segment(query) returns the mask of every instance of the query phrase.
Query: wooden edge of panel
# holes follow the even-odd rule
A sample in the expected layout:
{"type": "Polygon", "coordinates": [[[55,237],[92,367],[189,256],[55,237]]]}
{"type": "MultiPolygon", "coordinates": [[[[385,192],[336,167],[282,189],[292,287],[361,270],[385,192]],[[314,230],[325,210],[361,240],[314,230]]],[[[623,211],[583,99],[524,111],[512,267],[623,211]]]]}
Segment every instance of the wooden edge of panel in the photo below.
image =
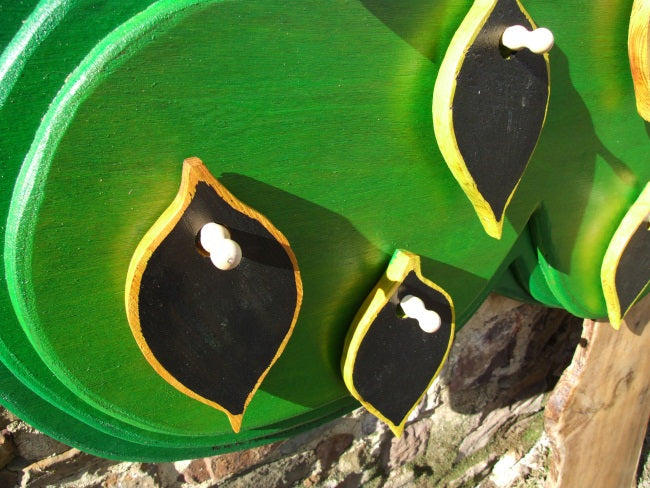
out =
{"type": "Polygon", "coordinates": [[[606,251],[601,269],[601,281],[607,309],[609,321],[614,328],[618,330],[624,317],[629,310],[642,295],[645,289],[641,291],[626,310],[622,311],[616,287],[616,275],[620,260],[631,238],[650,212],[650,183],[647,183],[644,189],[638,198],[631,206],[615,232],[606,251]]]}
{"type": "Polygon", "coordinates": [[[544,414],[544,427],[550,441],[551,453],[546,486],[561,487],[636,487],[635,477],[644,441],[650,410],[650,393],[647,379],[650,374],[650,357],[647,353],[650,343],[650,296],[646,296],[623,320],[621,330],[615,331],[603,321],[584,320],[580,344],[576,349],[571,363],[563,373],[548,399],[544,414]]]}
{"type": "Polygon", "coordinates": [[[404,250],[397,249],[393,255],[386,271],[370,294],[363,303],[353,321],[346,337],[341,364],[343,379],[352,396],[356,399],[373,415],[388,425],[392,432],[399,438],[402,434],[406,423],[411,413],[422,400],[428,390],[439,374],[448,357],[453,341],[455,325],[455,312],[451,297],[441,288],[429,280],[423,277],[420,270],[420,257],[404,250]],[[452,317],[450,337],[444,357],[427,387],[410,409],[399,424],[395,424],[381,413],[370,403],[364,399],[354,386],[353,374],[357,353],[369,329],[379,313],[388,302],[411,271],[414,271],[419,279],[428,286],[442,293],[449,302],[451,309],[452,317]]]}
{"type": "Polygon", "coordinates": [[[650,0],[635,0],[632,9],[629,27],[628,38],[628,52],[636,99],[637,109],[642,118],[650,123],[650,0]]]}
{"type": "Polygon", "coordinates": [[[491,208],[480,192],[466,165],[458,147],[453,126],[452,110],[457,78],[465,58],[467,48],[472,45],[485,22],[494,8],[498,0],[476,0],[472,6],[453,36],[442,62],[434,86],[432,107],[434,131],[440,150],[451,172],[472,204],[486,232],[496,238],[500,238],[501,228],[491,208]]]}
{"type": "Polygon", "coordinates": [[[139,347],[146,359],[156,372],[175,388],[190,397],[225,413],[235,433],[240,431],[244,413],[253,396],[272,367],[284,350],[296,324],[303,297],[302,283],[296,258],[285,236],[265,217],[239,200],[214,178],[199,158],[193,157],[184,160],[180,187],[176,196],[170,205],[147,232],[138,245],[131,260],[127,274],[125,293],[125,307],[130,328],[139,347]],[[139,292],[143,273],[153,252],[174,228],[191,202],[199,182],[204,182],[214,189],[229,205],[238,211],[260,222],[285,249],[293,265],[296,284],[296,306],[290,327],[271,362],[259,378],[246,400],[241,414],[234,414],[221,405],[200,395],[189,389],[180,382],[158,361],[149,347],[143,335],[139,319],[139,292]]]}
{"type": "MultiPolygon", "coordinates": [[[[450,170],[473,206],[486,233],[497,240],[502,236],[505,213],[519,185],[521,177],[517,182],[508,197],[501,215],[497,218],[489,204],[479,190],[476,183],[467,167],[458,147],[453,124],[452,110],[457,78],[464,61],[468,47],[472,45],[499,0],[476,0],[454,35],[441,64],[434,87],[432,108],[434,131],[439,148],[450,170]]],[[[544,126],[547,115],[550,96],[550,65],[548,53],[543,53],[547,67],[549,92],[542,125],[544,126]]],[[[534,29],[536,24],[518,0],[515,1],[534,29]]]]}

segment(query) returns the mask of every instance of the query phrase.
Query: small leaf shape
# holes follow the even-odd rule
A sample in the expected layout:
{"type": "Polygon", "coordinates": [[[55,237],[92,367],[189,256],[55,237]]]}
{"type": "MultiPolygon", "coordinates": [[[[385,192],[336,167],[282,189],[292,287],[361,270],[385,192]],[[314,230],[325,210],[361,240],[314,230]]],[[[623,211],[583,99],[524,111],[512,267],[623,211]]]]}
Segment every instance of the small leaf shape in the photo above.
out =
{"type": "Polygon", "coordinates": [[[385,273],[359,310],[349,330],[342,359],[342,370],[345,383],[351,394],[363,404],[365,408],[389,426],[396,436],[400,436],[409,415],[420,401],[438,374],[448,355],[454,335],[454,310],[451,298],[444,290],[421,275],[419,256],[402,250],[396,250],[385,273]],[[409,317],[399,303],[413,300],[413,296],[423,306],[407,307],[416,309],[416,317],[409,317]],[[436,315],[435,326],[430,328],[420,322],[429,314],[436,315]]]}
{"type": "Polygon", "coordinates": [[[650,183],[647,183],[645,188],[638,198],[628,211],[615,232],[606,252],[601,270],[601,280],[607,306],[609,321],[615,329],[619,329],[621,322],[629,310],[643,295],[650,283],[650,183]]]}
{"type": "Polygon", "coordinates": [[[519,25],[533,31],[535,25],[517,0],[476,0],[454,36],[443,61],[434,87],[433,106],[434,128],[439,147],[452,173],[472,203],[486,232],[495,239],[501,237],[505,212],[536,146],[545,120],[549,98],[550,82],[550,70],[547,54],[536,54],[527,49],[509,51],[501,45],[501,37],[508,26],[519,25]]]}
{"type": "Polygon", "coordinates": [[[156,372],[177,389],[191,397],[226,413],[235,432],[240,430],[244,411],[272,365],[281,354],[294,328],[302,300],[302,285],[296,259],[286,239],[266,218],[238,200],[214,178],[198,158],[191,158],[184,161],[181,186],[176,198],[143,238],[132,257],[127,278],[125,301],[129,323],[139,347],[156,372]],[[228,229],[230,238],[241,247],[242,257],[238,265],[230,270],[219,270],[199,244],[201,228],[212,221],[228,229]]]}

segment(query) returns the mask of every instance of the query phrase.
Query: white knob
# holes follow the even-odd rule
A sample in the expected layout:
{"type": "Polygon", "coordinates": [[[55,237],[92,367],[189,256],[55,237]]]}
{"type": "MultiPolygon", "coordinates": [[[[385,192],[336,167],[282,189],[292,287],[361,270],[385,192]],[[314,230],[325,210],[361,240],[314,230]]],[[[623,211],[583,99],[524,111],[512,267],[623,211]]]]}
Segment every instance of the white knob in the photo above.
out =
{"type": "Polygon", "coordinates": [[[532,52],[538,54],[548,53],[554,45],[554,37],[551,31],[546,28],[538,28],[531,31],[527,30],[524,26],[517,25],[506,28],[502,36],[501,42],[503,46],[513,51],[518,51],[527,48],[532,52]]]}
{"type": "Polygon", "coordinates": [[[234,241],[230,239],[230,234],[227,228],[219,224],[212,222],[203,226],[199,235],[199,241],[203,249],[209,253],[212,262],[219,270],[229,270],[238,266],[242,258],[242,252],[240,246],[234,241]]]}
{"type": "Polygon", "coordinates": [[[420,298],[410,295],[405,295],[400,302],[400,305],[405,314],[406,317],[416,319],[418,322],[421,329],[427,333],[434,333],[441,327],[441,319],[438,313],[434,311],[426,309],[423,302],[420,298]]]}

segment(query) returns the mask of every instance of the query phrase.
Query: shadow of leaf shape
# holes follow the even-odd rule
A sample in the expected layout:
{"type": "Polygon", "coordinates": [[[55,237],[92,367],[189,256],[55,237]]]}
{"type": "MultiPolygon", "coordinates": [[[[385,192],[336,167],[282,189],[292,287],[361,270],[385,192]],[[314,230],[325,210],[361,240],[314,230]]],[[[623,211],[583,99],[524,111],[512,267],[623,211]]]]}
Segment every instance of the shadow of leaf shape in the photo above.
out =
{"type": "Polygon", "coordinates": [[[303,283],[303,301],[297,324],[285,350],[262,384],[261,389],[275,396],[306,406],[318,406],[348,395],[340,374],[340,358],[348,328],[359,307],[382,273],[389,258],[357,231],[347,219],[327,209],[277,188],[240,174],[226,173],[218,179],[240,199],[267,217],[287,238],[296,256],[303,283]]]}
{"type": "Polygon", "coordinates": [[[361,0],[364,7],[401,38],[427,58],[437,64],[441,62],[452,36],[471,6],[471,2],[461,2],[445,0],[418,0],[407,2],[397,2],[390,0],[361,0]]]}
{"type": "Polygon", "coordinates": [[[605,147],[597,135],[587,106],[574,86],[570,76],[569,61],[559,46],[555,46],[550,56],[552,88],[546,123],[528,169],[514,198],[507,217],[516,229],[522,227],[530,217],[530,209],[536,208],[541,201],[543,206],[533,215],[530,224],[535,243],[553,268],[564,273],[571,273],[571,263],[582,221],[593,190],[596,161],[598,155],[607,162],[619,179],[632,182],[635,177],[631,170],[605,147]]]}

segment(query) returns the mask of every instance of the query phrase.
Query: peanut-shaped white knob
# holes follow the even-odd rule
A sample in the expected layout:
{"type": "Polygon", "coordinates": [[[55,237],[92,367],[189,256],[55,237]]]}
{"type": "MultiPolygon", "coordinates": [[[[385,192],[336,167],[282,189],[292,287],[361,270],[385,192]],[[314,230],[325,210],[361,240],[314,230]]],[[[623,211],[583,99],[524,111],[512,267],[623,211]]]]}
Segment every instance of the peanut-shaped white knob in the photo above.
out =
{"type": "Polygon", "coordinates": [[[405,295],[400,302],[400,305],[406,317],[416,319],[418,322],[421,329],[427,333],[434,333],[441,327],[441,319],[438,313],[434,311],[426,309],[425,305],[421,299],[412,295],[405,295]]]}
{"type": "Polygon", "coordinates": [[[240,246],[230,238],[230,234],[227,228],[217,223],[211,222],[203,226],[199,235],[199,241],[202,248],[209,253],[210,258],[215,267],[221,270],[231,270],[240,264],[242,257],[242,252],[240,246]]]}
{"type": "Polygon", "coordinates": [[[527,48],[532,52],[538,54],[548,53],[554,45],[554,37],[551,31],[546,28],[538,28],[531,31],[520,25],[515,25],[507,28],[502,35],[501,42],[503,46],[513,51],[518,51],[527,48]]]}

